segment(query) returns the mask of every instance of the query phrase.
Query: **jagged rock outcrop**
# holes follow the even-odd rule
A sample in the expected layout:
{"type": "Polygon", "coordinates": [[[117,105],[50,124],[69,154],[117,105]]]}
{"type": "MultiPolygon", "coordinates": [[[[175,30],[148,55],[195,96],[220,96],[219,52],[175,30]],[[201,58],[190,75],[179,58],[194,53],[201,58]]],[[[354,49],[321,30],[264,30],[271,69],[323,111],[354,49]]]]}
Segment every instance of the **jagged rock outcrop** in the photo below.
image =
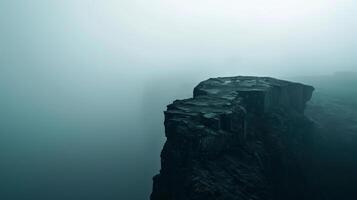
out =
{"type": "Polygon", "coordinates": [[[305,178],[305,169],[309,162],[309,148],[311,148],[311,141],[313,124],[304,116],[305,103],[310,100],[314,88],[306,85],[264,77],[229,77],[210,79],[199,84],[194,90],[193,98],[184,100],[178,100],[168,106],[165,116],[165,124],[167,140],[161,154],[162,167],[160,173],[154,177],[153,191],[151,195],[151,200],[280,200],[309,199],[311,194],[308,182],[305,178]]]}

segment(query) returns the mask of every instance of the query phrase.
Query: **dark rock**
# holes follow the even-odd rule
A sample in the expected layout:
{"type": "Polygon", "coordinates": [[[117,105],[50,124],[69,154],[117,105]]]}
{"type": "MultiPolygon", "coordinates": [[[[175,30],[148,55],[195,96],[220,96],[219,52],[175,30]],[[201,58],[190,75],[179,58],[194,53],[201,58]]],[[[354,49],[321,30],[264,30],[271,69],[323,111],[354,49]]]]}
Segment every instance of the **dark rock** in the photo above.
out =
{"type": "Polygon", "coordinates": [[[167,140],[161,154],[161,172],[154,177],[153,191],[151,195],[151,200],[252,200],[309,199],[309,185],[305,178],[304,169],[309,161],[309,148],[311,148],[312,124],[304,115],[305,103],[310,100],[314,88],[306,85],[264,77],[230,77],[210,79],[199,84],[194,90],[194,98],[183,100],[178,100],[169,106],[165,112],[165,124],[167,140]]]}

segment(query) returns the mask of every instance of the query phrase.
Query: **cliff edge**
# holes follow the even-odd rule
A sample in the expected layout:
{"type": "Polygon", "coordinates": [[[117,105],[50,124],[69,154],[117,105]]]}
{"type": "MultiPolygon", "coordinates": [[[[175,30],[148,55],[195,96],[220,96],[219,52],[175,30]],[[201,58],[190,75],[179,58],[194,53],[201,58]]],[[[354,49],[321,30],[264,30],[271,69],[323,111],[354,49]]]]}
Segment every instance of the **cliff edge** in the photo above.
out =
{"type": "Polygon", "coordinates": [[[305,103],[311,99],[314,88],[310,86],[266,77],[228,77],[224,78],[213,78],[200,83],[194,90],[193,98],[182,100],[177,100],[168,106],[165,112],[165,134],[167,139],[161,154],[161,172],[153,178],[153,189],[150,200],[279,200],[287,199],[291,200],[311,199],[313,194],[306,176],[309,160],[309,150],[312,145],[312,135],[313,123],[304,116],[305,103]]]}

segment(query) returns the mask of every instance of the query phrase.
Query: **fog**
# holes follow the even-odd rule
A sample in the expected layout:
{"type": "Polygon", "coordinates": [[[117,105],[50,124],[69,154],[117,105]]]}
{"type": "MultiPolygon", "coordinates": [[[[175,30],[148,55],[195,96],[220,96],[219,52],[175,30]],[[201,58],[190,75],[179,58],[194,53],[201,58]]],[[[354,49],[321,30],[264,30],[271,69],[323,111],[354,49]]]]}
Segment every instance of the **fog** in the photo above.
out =
{"type": "Polygon", "coordinates": [[[147,199],[150,193],[152,176],[158,172],[160,164],[160,151],[165,140],[163,128],[163,110],[173,99],[190,97],[194,86],[199,82],[210,77],[244,75],[286,77],[328,75],[338,71],[356,71],[357,54],[357,4],[351,0],[271,0],[267,1],[215,0],[180,1],[168,0],[118,0],[63,0],[59,1],[39,0],[0,0],[0,199],[12,200],[23,199],[50,200],[107,199],[147,199]]]}

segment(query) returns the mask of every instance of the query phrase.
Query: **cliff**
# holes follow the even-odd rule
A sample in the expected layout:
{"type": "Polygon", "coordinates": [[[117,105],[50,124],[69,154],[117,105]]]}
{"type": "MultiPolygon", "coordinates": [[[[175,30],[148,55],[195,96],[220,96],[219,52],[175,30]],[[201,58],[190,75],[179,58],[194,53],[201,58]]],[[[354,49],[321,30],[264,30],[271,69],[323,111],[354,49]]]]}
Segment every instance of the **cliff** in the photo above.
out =
{"type": "Polygon", "coordinates": [[[306,85],[265,77],[229,77],[225,78],[213,78],[200,83],[194,90],[193,98],[174,101],[165,112],[165,134],[167,139],[161,154],[161,168],[160,173],[154,177],[153,190],[150,200],[252,200],[309,199],[311,195],[305,169],[309,162],[309,150],[312,145],[312,132],[313,124],[304,115],[305,103],[311,99],[314,88],[306,85]]]}

